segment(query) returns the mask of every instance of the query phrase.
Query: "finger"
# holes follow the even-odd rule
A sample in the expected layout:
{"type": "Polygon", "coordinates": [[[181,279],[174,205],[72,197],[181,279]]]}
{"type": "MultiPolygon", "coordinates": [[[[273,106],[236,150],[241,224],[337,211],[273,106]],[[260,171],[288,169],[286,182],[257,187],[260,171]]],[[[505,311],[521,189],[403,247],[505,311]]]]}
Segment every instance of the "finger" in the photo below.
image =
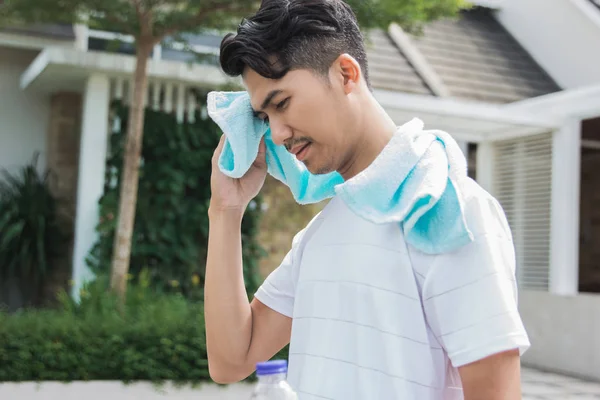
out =
{"type": "Polygon", "coordinates": [[[226,139],[226,135],[224,134],[222,134],[220,138],[219,142],[216,148],[216,150],[222,151],[222,149],[224,146],[226,139]]]}
{"type": "Polygon", "coordinates": [[[214,164],[215,163],[216,163],[223,149],[226,138],[225,134],[222,134],[220,138],[219,142],[213,154],[212,160],[214,164]]]}
{"type": "Polygon", "coordinates": [[[259,145],[258,155],[259,159],[261,157],[264,159],[266,155],[266,145],[264,137],[262,137],[260,142],[259,145]]]}
{"type": "Polygon", "coordinates": [[[258,167],[264,167],[266,164],[266,146],[264,137],[260,140],[258,152],[254,165],[258,167]]]}

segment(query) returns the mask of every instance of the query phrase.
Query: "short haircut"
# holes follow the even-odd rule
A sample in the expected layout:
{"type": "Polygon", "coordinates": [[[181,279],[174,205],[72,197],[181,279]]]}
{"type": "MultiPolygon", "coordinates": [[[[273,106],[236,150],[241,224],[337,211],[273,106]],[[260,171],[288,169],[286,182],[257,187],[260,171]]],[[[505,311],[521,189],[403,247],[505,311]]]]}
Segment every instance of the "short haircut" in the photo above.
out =
{"type": "Polygon", "coordinates": [[[234,77],[242,75],[246,67],[269,79],[279,79],[286,75],[290,70],[305,69],[311,70],[324,77],[328,76],[329,68],[340,55],[346,53],[356,59],[360,66],[367,85],[371,87],[368,72],[368,65],[363,36],[359,28],[356,17],[350,6],[340,0],[263,0],[259,9],[253,16],[243,19],[237,30],[237,34],[229,33],[222,41],[220,51],[220,66],[226,74],[234,77]]]}

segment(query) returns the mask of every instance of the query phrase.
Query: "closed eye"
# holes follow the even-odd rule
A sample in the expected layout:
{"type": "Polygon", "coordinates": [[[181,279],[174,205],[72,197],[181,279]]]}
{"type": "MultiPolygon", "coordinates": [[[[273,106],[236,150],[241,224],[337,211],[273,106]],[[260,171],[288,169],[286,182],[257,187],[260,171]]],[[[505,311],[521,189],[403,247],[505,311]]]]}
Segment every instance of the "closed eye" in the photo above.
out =
{"type": "Polygon", "coordinates": [[[280,111],[284,109],[289,103],[290,97],[288,97],[276,105],[276,109],[280,111]]]}
{"type": "MultiPolygon", "coordinates": [[[[274,106],[277,111],[281,111],[285,110],[289,103],[290,99],[289,97],[274,106]]],[[[254,116],[266,122],[270,121],[269,120],[268,116],[266,113],[262,112],[254,112],[254,116]]]]}
{"type": "Polygon", "coordinates": [[[254,112],[254,117],[258,118],[266,122],[268,122],[268,117],[266,113],[262,112],[254,112]]]}

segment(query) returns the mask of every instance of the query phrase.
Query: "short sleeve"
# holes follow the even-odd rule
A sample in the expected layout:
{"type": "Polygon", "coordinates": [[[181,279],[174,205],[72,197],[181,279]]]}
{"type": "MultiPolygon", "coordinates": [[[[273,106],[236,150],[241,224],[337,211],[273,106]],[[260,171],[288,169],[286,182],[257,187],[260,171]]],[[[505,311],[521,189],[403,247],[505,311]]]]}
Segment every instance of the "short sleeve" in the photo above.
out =
{"type": "Polygon", "coordinates": [[[273,271],[268,276],[259,288],[255,294],[255,298],[273,310],[288,317],[292,318],[293,312],[296,282],[297,278],[297,268],[296,263],[305,229],[294,236],[292,243],[292,247],[286,255],[279,266],[273,271]]]}
{"type": "Polygon", "coordinates": [[[455,252],[430,257],[423,285],[423,304],[427,319],[432,330],[447,353],[453,365],[458,367],[506,350],[519,349],[521,354],[529,348],[530,343],[518,311],[517,298],[517,286],[515,276],[515,253],[510,230],[503,211],[494,198],[481,190],[483,194],[478,198],[471,199],[465,207],[466,217],[474,235],[474,241],[455,252]]]}

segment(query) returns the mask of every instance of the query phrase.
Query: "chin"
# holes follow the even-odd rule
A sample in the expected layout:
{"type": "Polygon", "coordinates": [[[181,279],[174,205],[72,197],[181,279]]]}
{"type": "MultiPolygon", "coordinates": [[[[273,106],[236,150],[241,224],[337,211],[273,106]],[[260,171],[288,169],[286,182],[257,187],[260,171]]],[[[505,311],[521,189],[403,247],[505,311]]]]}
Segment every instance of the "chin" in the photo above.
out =
{"type": "Polygon", "coordinates": [[[306,165],[307,168],[309,172],[310,172],[314,175],[324,175],[330,173],[334,171],[333,169],[329,167],[325,167],[321,166],[322,167],[306,165]]]}

